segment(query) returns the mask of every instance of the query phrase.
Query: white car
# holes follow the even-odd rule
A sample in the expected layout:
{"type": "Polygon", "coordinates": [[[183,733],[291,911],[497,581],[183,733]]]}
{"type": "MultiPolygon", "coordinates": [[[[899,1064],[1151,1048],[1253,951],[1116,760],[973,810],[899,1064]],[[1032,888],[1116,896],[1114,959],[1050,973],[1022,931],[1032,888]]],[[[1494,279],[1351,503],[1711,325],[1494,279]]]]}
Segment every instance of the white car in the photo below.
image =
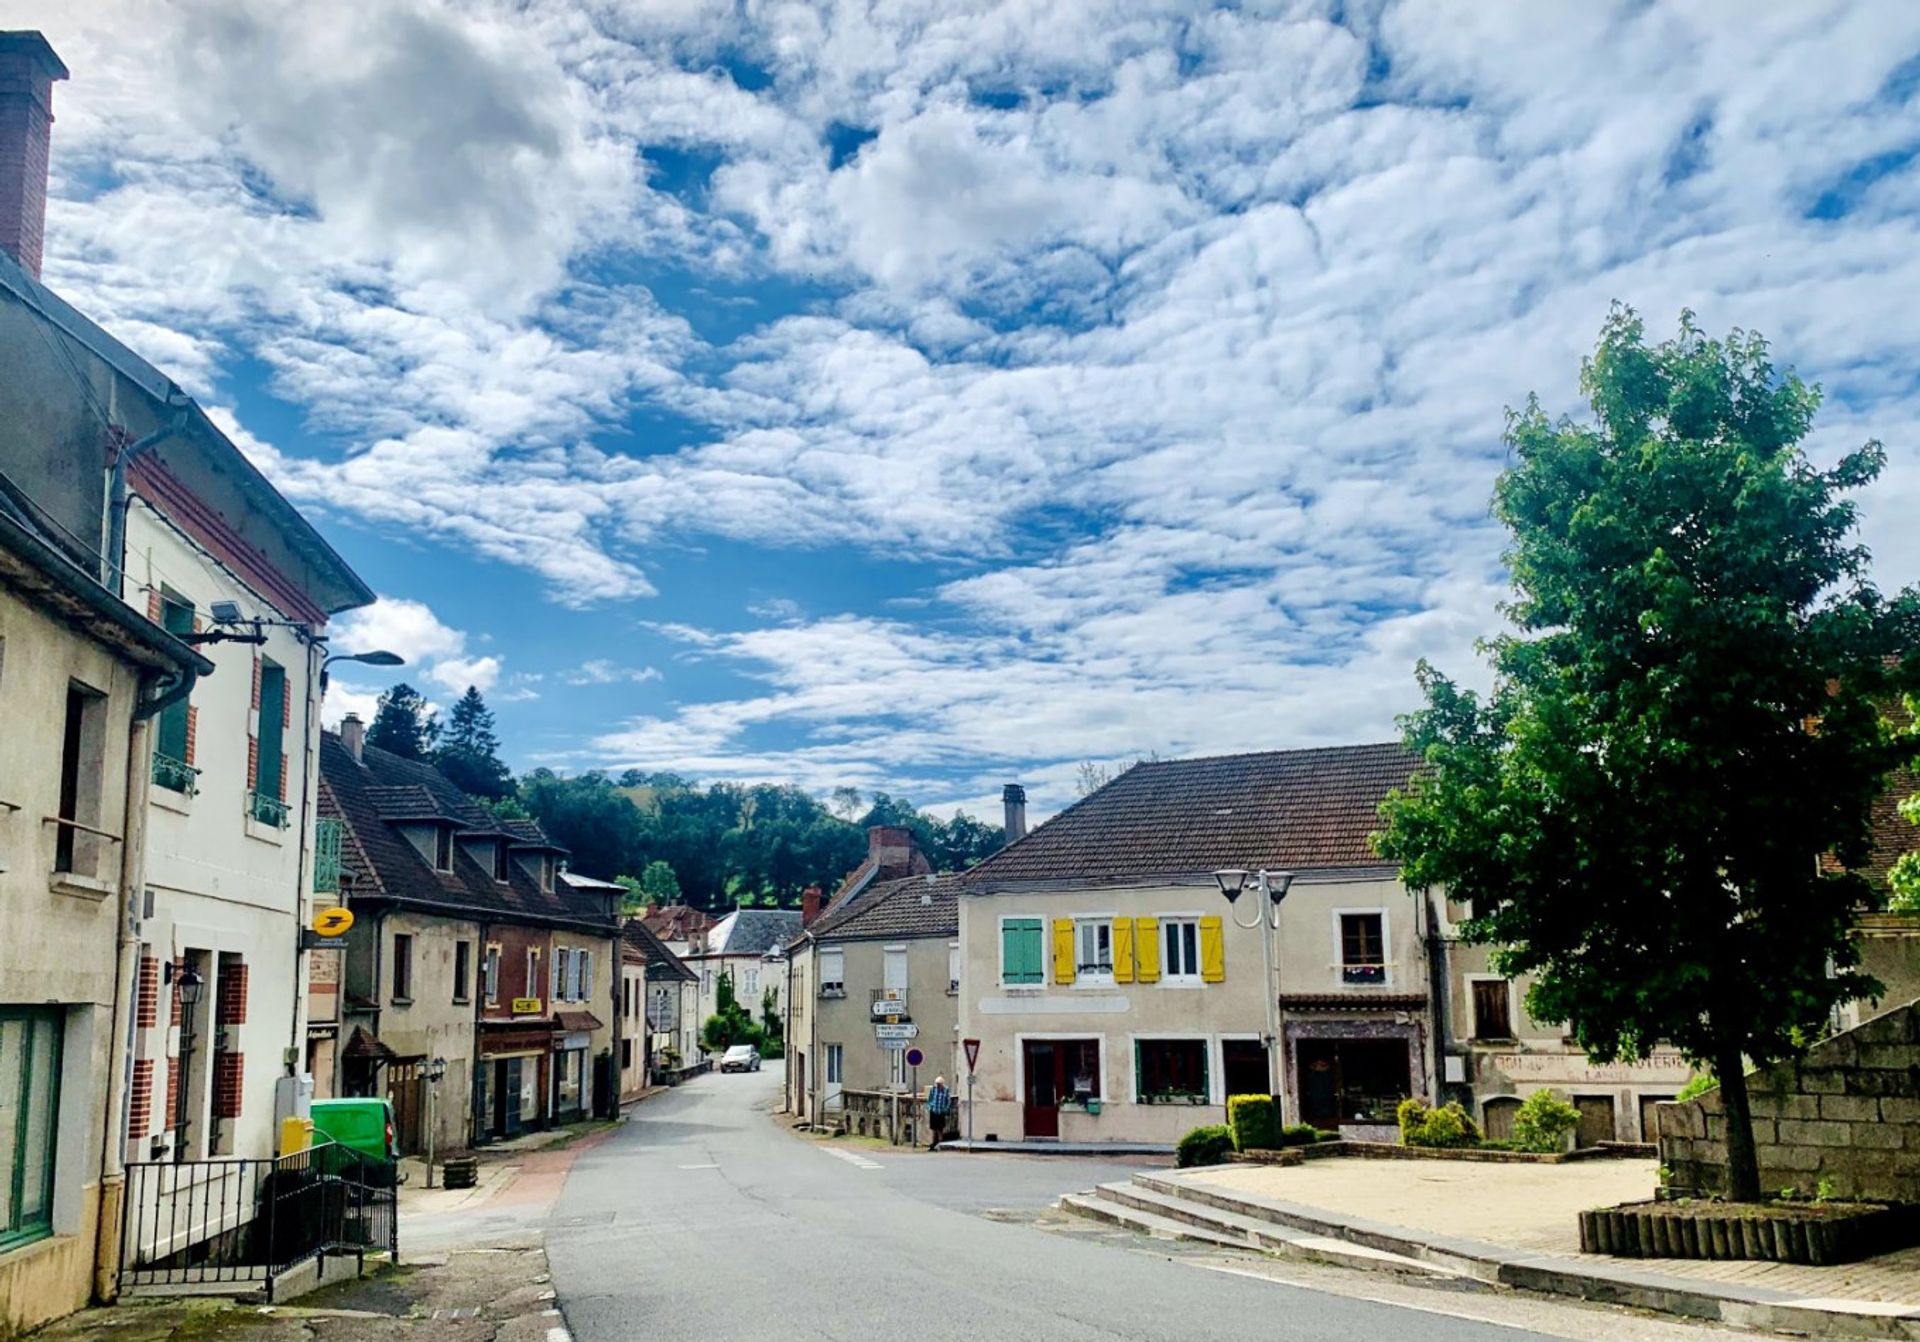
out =
{"type": "Polygon", "coordinates": [[[724,1073],[734,1071],[759,1071],[761,1064],[761,1058],[757,1048],[749,1044],[737,1044],[728,1048],[723,1055],[719,1065],[719,1070],[724,1073]]]}

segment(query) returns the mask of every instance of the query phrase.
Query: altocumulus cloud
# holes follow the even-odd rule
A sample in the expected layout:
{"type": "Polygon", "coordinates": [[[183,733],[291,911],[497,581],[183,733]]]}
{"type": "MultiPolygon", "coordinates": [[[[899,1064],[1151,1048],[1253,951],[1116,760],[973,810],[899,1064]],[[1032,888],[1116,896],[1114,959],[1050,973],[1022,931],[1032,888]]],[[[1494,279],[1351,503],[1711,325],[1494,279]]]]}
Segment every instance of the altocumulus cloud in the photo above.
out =
{"type": "MultiPolygon", "coordinates": [[[[1468,0],[1241,9],[1146,3],[808,5],[492,3],[107,0],[52,18],[0,0],[9,27],[44,22],[81,78],[63,90],[50,280],[217,400],[234,367],[257,367],[312,428],[297,442],[237,434],[296,499],[537,574],[566,606],[647,598],[660,546],[848,547],[931,565],[919,602],[883,611],[809,592],[746,630],[668,625],[687,659],[727,671],[730,698],[669,704],[555,750],[554,759],[915,788],[918,796],[977,802],[1013,767],[1057,800],[1076,760],[1344,739],[1389,731],[1416,655],[1462,665],[1497,592],[1499,539],[1486,519],[1502,408],[1531,391],[1573,409],[1573,372],[1611,299],[1637,304],[1660,330],[1686,305],[1709,327],[1754,326],[1830,396],[1817,451],[1882,436],[1895,464],[1867,503],[1866,530],[1889,584],[1914,573],[1920,542],[1899,520],[1920,505],[1913,366],[1920,347],[1920,183],[1910,149],[1920,135],[1920,8],[1882,4],[1489,6],[1468,0]],[[723,330],[703,292],[760,295],[753,319],[723,330]],[[662,446],[632,426],[659,417],[685,430],[662,446]]],[[[450,681],[487,661],[442,651],[450,681]]]]}

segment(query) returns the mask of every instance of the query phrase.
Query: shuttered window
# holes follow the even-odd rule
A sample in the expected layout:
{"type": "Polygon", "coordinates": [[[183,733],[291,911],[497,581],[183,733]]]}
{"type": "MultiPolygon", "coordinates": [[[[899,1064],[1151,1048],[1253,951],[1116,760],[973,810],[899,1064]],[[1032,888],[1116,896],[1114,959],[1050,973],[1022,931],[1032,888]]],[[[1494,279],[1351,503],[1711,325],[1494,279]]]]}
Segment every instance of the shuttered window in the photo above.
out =
{"type": "Polygon", "coordinates": [[[51,1234],[63,1017],[57,1008],[4,1008],[0,1010],[0,1250],[51,1234]]]}
{"type": "Polygon", "coordinates": [[[1005,918],[1001,924],[1001,981],[1008,985],[1038,985],[1044,983],[1043,938],[1043,924],[1040,918],[1005,918]]]}
{"type": "Polygon", "coordinates": [[[1216,983],[1224,981],[1224,940],[1222,919],[1216,915],[1210,915],[1199,919],[1201,976],[1203,982],[1216,983]]]}
{"type": "Polygon", "coordinates": [[[1472,981],[1474,1038],[1505,1040],[1513,1037],[1511,1018],[1509,984],[1504,980],[1483,979],[1472,981]]]}

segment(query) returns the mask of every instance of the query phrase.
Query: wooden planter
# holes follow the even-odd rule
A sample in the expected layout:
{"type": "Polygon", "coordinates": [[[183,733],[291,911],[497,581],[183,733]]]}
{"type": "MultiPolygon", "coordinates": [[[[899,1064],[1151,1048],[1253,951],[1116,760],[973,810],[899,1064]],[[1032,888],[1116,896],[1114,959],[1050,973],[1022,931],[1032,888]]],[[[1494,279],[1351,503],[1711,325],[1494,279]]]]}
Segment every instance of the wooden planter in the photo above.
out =
{"type": "Polygon", "coordinates": [[[1726,1203],[1698,1200],[1633,1203],[1580,1213],[1581,1251],[1622,1257],[1776,1261],[1808,1265],[1829,1265],[1856,1261],[1920,1241],[1920,1208],[1840,1203],[1726,1203]]]}

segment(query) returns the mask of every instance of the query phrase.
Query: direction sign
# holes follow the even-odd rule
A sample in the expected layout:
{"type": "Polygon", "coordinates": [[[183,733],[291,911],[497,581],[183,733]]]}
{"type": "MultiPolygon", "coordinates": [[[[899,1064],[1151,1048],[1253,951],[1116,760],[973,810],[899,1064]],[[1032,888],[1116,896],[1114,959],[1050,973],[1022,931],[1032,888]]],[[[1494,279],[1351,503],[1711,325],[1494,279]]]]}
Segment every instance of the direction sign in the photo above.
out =
{"type": "Polygon", "coordinates": [[[322,937],[333,938],[344,936],[354,923],[354,915],[348,908],[336,906],[316,910],[311,924],[312,930],[322,937]]]}
{"type": "Polygon", "coordinates": [[[908,1066],[916,1068],[924,1063],[925,1059],[923,1052],[917,1047],[907,1049],[905,1060],[908,1066]]]}
{"type": "Polygon", "coordinates": [[[973,1072],[976,1068],[981,1042],[978,1038],[969,1038],[962,1041],[969,1072],[973,1072]]]}
{"type": "Polygon", "coordinates": [[[910,1041],[900,1038],[882,1038],[878,1040],[879,1048],[889,1051],[899,1051],[907,1049],[910,1041]]]}
{"type": "Polygon", "coordinates": [[[876,1038],[882,1040],[911,1040],[918,1037],[918,1024],[910,1022],[889,1023],[883,1022],[875,1025],[876,1038]]]}
{"type": "Polygon", "coordinates": [[[908,1014],[907,1003],[902,999],[880,999],[873,1002],[871,1008],[871,1015],[875,1018],[903,1017],[908,1014]]]}

